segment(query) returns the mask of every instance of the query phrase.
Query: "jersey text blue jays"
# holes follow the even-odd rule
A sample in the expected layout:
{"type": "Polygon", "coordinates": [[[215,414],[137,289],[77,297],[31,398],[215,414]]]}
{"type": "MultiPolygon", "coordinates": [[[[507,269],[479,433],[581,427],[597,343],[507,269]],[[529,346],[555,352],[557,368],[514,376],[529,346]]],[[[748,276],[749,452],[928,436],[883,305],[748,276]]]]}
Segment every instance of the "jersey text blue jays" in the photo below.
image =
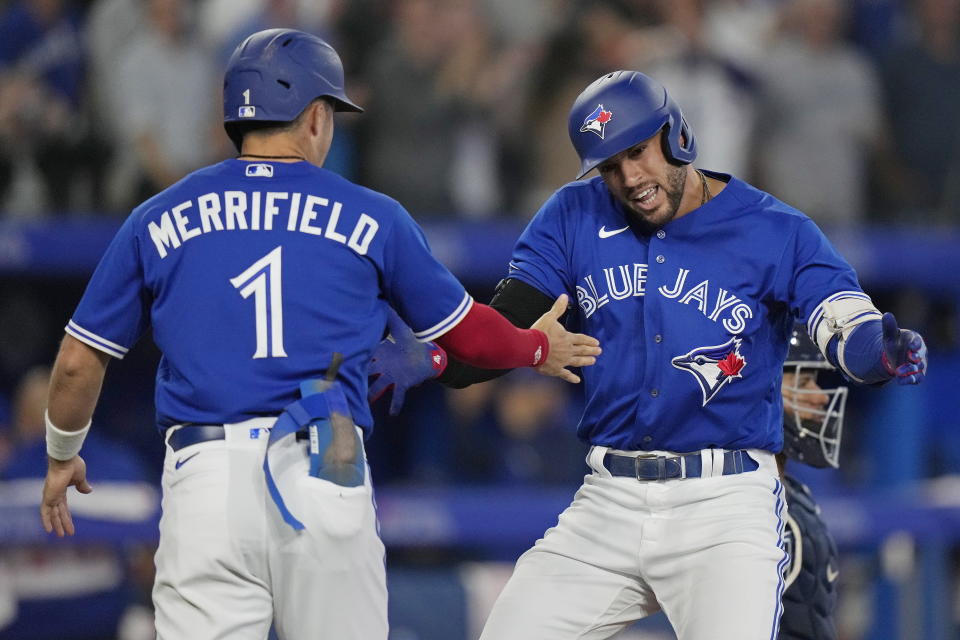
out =
{"type": "Polygon", "coordinates": [[[581,370],[586,403],[578,434],[588,443],[627,450],[695,451],[708,448],[781,450],[782,442],[780,380],[790,332],[795,322],[808,320],[833,293],[862,291],[853,270],[807,216],[736,178],[708,172],[727,186],[707,203],[651,232],[635,226],[599,177],[567,184],[553,195],[530,222],[515,247],[507,277],[520,279],[550,297],[565,293],[576,298],[575,328],[599,339],[605,350],[595,365],[581,370]]]}
{"type": "MultiPolygon", "coordinates": [[[[675,283],[670,287],[665,285],[658,288],[656,292],[664,297],[695,308],[715,322],[720,322],[733,335],[744,330],[747,320],[753,317],[752,308],[720,285],[711,290],[710,280],[704,280],[694,285],[687,284],[690,269],[679,268],[675,283]]],[[[585,317],[589,318],[599,309],[611,301],[619,301],[646,294],[646,273],[648,268],[646,264],[636,263],[604,268],[601,289],[595,284],[593,274],[584,276],[582,280],[584,284],[576,287],[577,299],[585,317]]]]}

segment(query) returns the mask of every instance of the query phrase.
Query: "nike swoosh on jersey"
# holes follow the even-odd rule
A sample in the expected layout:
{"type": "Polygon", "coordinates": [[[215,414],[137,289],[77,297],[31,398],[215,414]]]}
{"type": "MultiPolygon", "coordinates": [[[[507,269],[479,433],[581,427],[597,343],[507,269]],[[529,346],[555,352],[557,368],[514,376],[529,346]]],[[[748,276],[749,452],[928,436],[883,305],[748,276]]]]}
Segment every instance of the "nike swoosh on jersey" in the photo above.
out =
{"type": "Polygon", "coordinates": [[[831,583],[835,581],[839,575],[839,570],[834,568],[832,565],[828,564],[826,570],[826,575],[827,581],[831,583]]]}
{"type": "Polygon", "coordinates": [[[608,231],[605,228],[605,226],[602,226],[598,233],[599,237],[602,239],[610,237],[618,234],[628,229],[629,225],[622,228],[614,230],[608,231]]]}
{"type": "Polygon", "coordinates": [[[197,452],[180,460],[175,463],[175,469],[179,469],[186,463],[199,454],[201,452],[197,452]]]}

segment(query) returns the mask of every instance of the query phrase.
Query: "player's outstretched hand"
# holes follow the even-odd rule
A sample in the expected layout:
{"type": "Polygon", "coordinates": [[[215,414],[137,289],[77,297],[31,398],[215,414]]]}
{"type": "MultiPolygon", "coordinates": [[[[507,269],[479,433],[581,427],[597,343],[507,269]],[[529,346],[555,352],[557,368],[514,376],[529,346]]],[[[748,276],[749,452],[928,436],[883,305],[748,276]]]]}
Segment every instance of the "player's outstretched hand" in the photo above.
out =
{"type": "Polygon", "coordinates": [[[567,294],[562,294],[555,301],[552,308],[537,320],[531,328],[543,331],[549,339],[550,347],[546,361],[535,369],[541,374],[558,377],[572,383],[580,383],[580,378],[565,367],[581,367],[593,365],[601,352],[599,342],[591,336],[567,332],[558,319],[567,311],[567,294]]]}
{"type": "Polygon", "coordinates": [[[390,334],[375,348],[368,366],[369,387],[368,392],[368,400],[371,404],[392,388],[392,394],[389,411],[390,415],[398,415],[403,405],[406,391],[428,380],[438,377],[445,369],[447,362],[447,354],[434,342],[421,343],[415,337],[412,331],[392,309],[388,309],[388,327],[390,334]]]}
{"type": "Polygon", "coordinates": [[[56,532],[57,536],[74,535],[75,531],[67,500],[66,493],[69,486],[75,486],[80,493],[92,493],[92,488],[86,479],[86,468],[85,461],[78,455],[68,460],[62,461],[48,458],[48,469],[43,488],[40,510],[43,527],[47,533],[56,532]]]}
{"type": "Polygon", "coordinates": [[[888,373],[901,385],[916,385],[923,381],[926,375],[927,367],[927,348],[921,335],[914,331],[899,328],[893,313],[886,312],[882,318],[882,326],[884,351],[882,357],[883,363],[888,373]]]}

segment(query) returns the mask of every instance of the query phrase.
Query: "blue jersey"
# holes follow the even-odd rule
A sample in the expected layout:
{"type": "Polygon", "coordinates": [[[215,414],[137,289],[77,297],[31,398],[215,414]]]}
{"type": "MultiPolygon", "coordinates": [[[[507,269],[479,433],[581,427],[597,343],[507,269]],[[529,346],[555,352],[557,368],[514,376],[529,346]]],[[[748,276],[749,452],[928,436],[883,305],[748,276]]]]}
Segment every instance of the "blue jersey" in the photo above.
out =
{"type": "Polygon", "coordinates": [[[108,247],[66,329],[73,337],[120,359],[149,327],[162,354],[156,384],[156,405],[160,429],[179,423],[220,424],[277,413],[299,397],[298,386],[303,379],[322,376],[336,351],[345,357],[338,373],[356,423],[368,431],[373,423],[366,400],[368,359],[384,332],[388,302],[424,341],[435,339],[457,324],[468,312],[473,302],[460,283],[432,256],[420,228],[396,201],[307,163],[277,163],[228,160],[192,174],[135,209],[108,247]]]}
{"type": "Polygon", "coordinates": [[[723,174],[711,174],[729,184],[704,205],[672,221],[650,236],[634,229],[600,177],[572,183],[558,190],[539,211],[517,242],[508,276],[525,282],[552,298],[564,292],[579,302],[578,329],[597,338],[605,351],[595,365],[582,370],[586,405],[577,433],[589,443],[627,450],[693,451],[709,447],[756,448],[777,452],[782,448],[782,404],[780,387],[789,334],[796,320],[810,318],[831,294],[863,295],[854,272],[807,216],[743,182],[723,174]]]}

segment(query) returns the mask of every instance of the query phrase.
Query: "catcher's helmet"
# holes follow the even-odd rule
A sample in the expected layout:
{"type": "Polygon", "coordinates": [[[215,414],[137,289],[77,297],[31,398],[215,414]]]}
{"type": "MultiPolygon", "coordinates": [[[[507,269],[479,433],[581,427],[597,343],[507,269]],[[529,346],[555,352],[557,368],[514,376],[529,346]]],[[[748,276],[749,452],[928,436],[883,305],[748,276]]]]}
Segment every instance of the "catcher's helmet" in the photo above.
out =
{"type": "Polygon", "coordinates": [[[272,29],[253,33],[236,48],[228,62],[224,77],[223,99],[224,109],[224,127],[239,150],[242,137],[235,123],[254,122],[292,123],[315,98],[326,97],[331,99],[337,111],[364,111],[347,97],[344,88],[344,73],[340,58],[332,46],[317,36],[293,29],[272,29]]]}
{"type": "Polygon", "coordinates": [[[815,467],[838,466],[839,455],[845,407],[848,390],[846,386],[807,388],[810,378],[817,382],[817,372],[836,369],[824,357],[819,349],[808,336],[805,327],[798,325],[791,335],[789,351],[784,366],[784,374],[794,374],[791,384],[783,383],[784,417],[784,453],[790,458],[815,467]],[[816,395],[828,399],[820,407],[804,403],[804,398],[812,399],[816,395]]]}
{"type": "Polygon", "coordinates": [[[686,122],[679,107],[668,95],[665,88],[650,77],[635,71],[617,71],[602,76],[587,87],[575,100],[569,115],[568,128],[570,138],[581,160],[579,179],[605,160],[656,134],[662,128],[666,128],[667,147],[670,158],[677,163],[688,164],[696,158],[696,144],[692,130],[686,122]]]}

